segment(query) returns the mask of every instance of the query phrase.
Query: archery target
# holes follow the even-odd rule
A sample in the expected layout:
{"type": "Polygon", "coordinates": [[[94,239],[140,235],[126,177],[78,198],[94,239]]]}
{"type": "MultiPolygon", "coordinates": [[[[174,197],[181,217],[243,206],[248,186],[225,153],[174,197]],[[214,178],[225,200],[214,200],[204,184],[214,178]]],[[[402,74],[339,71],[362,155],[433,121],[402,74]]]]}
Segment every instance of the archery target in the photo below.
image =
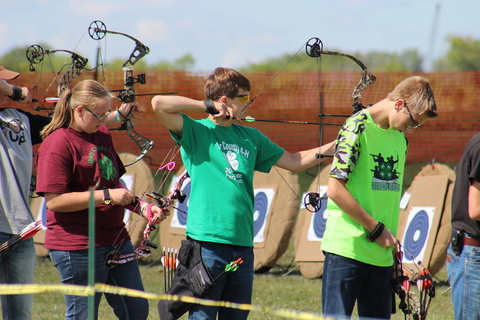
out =
{"type": "Polygon", "coordinates": [[[278,167],[273,167],[269,173],[254,172],[254,194],[255,198],[254,205],[254,251],[255,255],[254,264],[254,269],[256,273],[262,273],[267,272],[272,268],[287,249],[292,235],[295,222],[298,211],[299,201],[297,195],[299,191],[298,175],[278,167]]]}
{"type": "Polygon", "coordinates": [[[400,213],[398,229],[396,234],[404,249],[403,261],[407,268],[417,269],[419,261],[434,275],[444,267],[448,247],[450,242],[451,226],[451,201],[455,178],[455,172],[447,166],[439,163],[432,163],[423,167],[413,180],[411,185],[404,194],[400,203],[400,213]]]}
{"type": "Polygon", "coordinates": [[[414,263],[413,259],[423,261],[428,238],[430,234],[435,211],[435,207],[412,207],[407,220],[407,224],[402,241],[403,248],[405,252],[403,260],[404,263],[414,263]]]}
{"type": "MultiPolygon", "coordinates": [[[[311,219],[307,235],[307,241],[322,241],[324,232],[325,232],[327,213],[326,214],[327,199],[321,199],[321,206],[319,210],[314,212],[311,219]]],[[[319,194],[322,198],[326,197],[327,186],[319,186],[319,194]]],[[[303,204],[302,203],[302,207],[305,208],[303,204]]],[[[305,197],[306,193],[304,196],[305,197]]]]}
{"type": "MultiPolygon", "coordinates": [[[[191,187],[191,182],[190,178],[186,178],[183,183],[181,189],[187,196],[183,204],[177,201],[174,208],[171,213],[172,217],[170,226],[176,228],[186,229],[189,198],[191,187]]],[[[180,176],[175,176],[173,179],[169,190],[173,190],[174,187],[180,176]]],[[[185,230],[181,233],[184,234],[185,230]]]]}
{"type": "Polygon", "coordinates": [[[265,189],[255,189],[254,204],[254,243],[262,243],[265,239],[265,230],[266,226],[267,218],[269,214],[271,205],[273,201],[275,192],[274,189],[265,189]]]}

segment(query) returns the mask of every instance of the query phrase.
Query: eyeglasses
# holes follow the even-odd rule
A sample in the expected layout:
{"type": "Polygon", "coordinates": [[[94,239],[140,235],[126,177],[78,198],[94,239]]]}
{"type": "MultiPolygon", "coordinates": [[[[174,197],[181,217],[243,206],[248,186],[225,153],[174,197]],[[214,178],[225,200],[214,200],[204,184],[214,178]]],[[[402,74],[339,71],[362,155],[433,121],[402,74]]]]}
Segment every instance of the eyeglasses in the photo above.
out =
{"type": "Polygon", "coordinates": [[[405,107],[410,118],[411,122],[414,125],[409,125],[408,128],[410,128],[414,129],[422,127],[422,124],[418,123],[413,117],[412,114],[409,109],[406,103],[404,103],[404,107],[405,107]]]}
{"type": "Polygon", "coordinates": [[[250,100],[250,94],[243,94],[241,95],[228,95],[226,96],[233,99],[235,98],[239,98],[239,100],[242,104],[246,105],[250,100]]]}
{"type": "Polygon", "coordinates": [[[112,112],[110,111],[109,111],[102,115],[100,115],[93,111],[89,109],[84,107],[85,108],[82,108],[90,113],[96,118],[100,121],[101,121],[105,120],[107,116],[112,112]]]}

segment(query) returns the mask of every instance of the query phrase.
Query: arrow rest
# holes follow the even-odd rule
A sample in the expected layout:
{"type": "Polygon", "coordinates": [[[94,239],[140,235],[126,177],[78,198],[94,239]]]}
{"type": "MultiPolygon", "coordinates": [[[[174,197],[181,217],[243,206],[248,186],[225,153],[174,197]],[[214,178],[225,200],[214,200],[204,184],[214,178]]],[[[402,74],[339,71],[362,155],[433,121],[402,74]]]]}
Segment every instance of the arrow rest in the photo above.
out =
{"type": "Polygon", "coordinates": [[[156,201],[158,206],[161,208],[164,208],[168,206],[168,198],[165,196],[155,191],[150,192],[152,193],[144,193],[144,195],[151,199],[156,201]]]}

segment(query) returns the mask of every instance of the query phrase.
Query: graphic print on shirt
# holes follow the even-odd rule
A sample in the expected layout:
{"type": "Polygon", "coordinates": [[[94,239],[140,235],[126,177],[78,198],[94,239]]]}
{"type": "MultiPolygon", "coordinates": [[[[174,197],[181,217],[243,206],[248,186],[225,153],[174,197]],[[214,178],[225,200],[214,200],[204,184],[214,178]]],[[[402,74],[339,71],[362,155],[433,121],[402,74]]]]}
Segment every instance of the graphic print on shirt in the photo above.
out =
{"type": "Polygon", "coordinates": [[[101,172],[101,176],[106,179],[109,180],[113,180],[117,175],[117,170],[113,165],[113,161],[109,158],[106,156],[102,156],[98,163],[99,168],[101,172]]]}
{"type": "Polygon", "coordinates": [[[223,141],[222,143],[217,143],[218,148],[221,150],[228,165],[225,169],[225,173],[226,177],[239,183],[243,183],[243,174],[236,172],[239,169],[241,161],[240,161],[239,157],[244,157],[248,159],[249,155],[249,151],[235,144],[229,144],[223,141]]]}
{"type": "Polygon", "coordinates": [[[0,127],[6,138],[15,143],[18,143],[18,145],[21,145],[27,141],[25,137],[25,132],[23,129],[23,124],[21,120],[17,118],[18,119],[12,119],[8,121],[6,121],[2,119],[0,119],[0,127]]]}
{"type": "MultiPolygon", "coordinates": [[[[104,147],[92,147],[89,154],[88,161],[90,168],[94,168],[96,164],[95,159],[100,158],[98,161],[98,167],[100,171],[100,174],[103,179],[110,180],[114,180],[118,175],[117,169],[114,165],[113,161],[103,153],[98,152],[101,150],[110,151],[104,147]]],[[[95,187],[101,187],[99,184],[98,177],[95,177],[94,181],[95,187]]]]}
{"type": "Polygon", "coordinates": [[[396,165],[399,161],[398,154],[395,161],[394,156],[383,157],[382,152],[378,154],[369,154],[373,157],[373,161],[376,163],[371,171],[373,172],[372,183],[372,190],[375,190],[400,191],[400,186],[398,182],[398,179],[401,173],[396,170],[396,165]]]}

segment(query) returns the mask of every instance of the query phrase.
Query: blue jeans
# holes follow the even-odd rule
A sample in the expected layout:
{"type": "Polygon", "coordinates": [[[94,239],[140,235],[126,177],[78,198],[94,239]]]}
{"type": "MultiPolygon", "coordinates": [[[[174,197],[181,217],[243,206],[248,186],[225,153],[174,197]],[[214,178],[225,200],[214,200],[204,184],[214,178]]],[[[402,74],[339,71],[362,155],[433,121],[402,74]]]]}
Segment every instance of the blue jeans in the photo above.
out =
{"type": "Polygon", "coordinates": [[[371,265],[330,253],[326,253],[325,256],[323,277],[322,278],[322,311],[325,317],[332,317],[336,319],[350,319],[356,301],[357,302],[358,317],[390,319],[392,308],[392,290],[390,282],[392,275],[392,267],[380,267],[371,265]]]}
{"type": "Polygon", "coordinates": [[[452,289],[451,294],[454,311],[455,320],[467,320],[480,319],[480,247],[464,245],[462,253],[458,255],[454,253],[450,244],[447,253],[447,270],[450,284],[452,289]]]}
{"type": "MultiPolygon", "coordinates": [[[[252,296],[254,272],[253,267],[254,256],[252,247],[245,247],[205,242],[200,242],[202,246],[201,254],[203,262],[208,269],[213,279],[217,278],[224,270],[226,265],[240,257],[245,261],[239,265],[237,270],[226,275],[220,278],[218,282],[204,298],[217,301],[226,301],[246,304],[250,304],[252,296]]],[[[248,318],[249,311],[230,308],[221,308],[209,306],[195,305],[189,312],[189,320],[198,320],[215,319],[218,311],[218,320],[243,320],[248,318]]]]}
{"type": "MultiPolygon", "coordinates": [[[[144,290],[139,269],[137,260],[117,265],[109,270],[104,263],[105,256],[115,248],[112,247],[95,247],[95,282],[116,286],[139,290],[144,290]]],[[[60,274],[62,283],[74,285],[88,285],[88,249],[71,251],[49,250],[50,257],[60,274]]],[[[149,311],[149,307],[148,300],[140,298],[135,298],[119,295],[109,294],[105,294],[108,303],[112,308],[116,316],[120,319],[147,319],[149,311]]],[[[72,319],[83,320],[88,318],[88,297],[69,295],[65,295],[66,307],[66,319],[72,319]]],[[[131,253],[134,249],[132,243],[130,241],[123,243],[120,249],[121,254],[131,253]]],[[[95,319],[98,319],[98,308],[102,293],[96,293],[94,309],[95,311],[95,319]]]]}
{"type": "MultiPolygon", "coordinates": [[[[20,242],[11,248],[1,253],[0,262],[0,283],[7,284],[34,284],[34,269],[36,257],[33,238],[31,238],[20,242]]],[[[30,294],[24,295],[1,295],[2,315],[4,320],[10,320],[31,319],[31,315],[34,295],[30,294]]],[[[12,238],[15,235],[4,233],[0,233],[0,245],[12,238]]]]}

